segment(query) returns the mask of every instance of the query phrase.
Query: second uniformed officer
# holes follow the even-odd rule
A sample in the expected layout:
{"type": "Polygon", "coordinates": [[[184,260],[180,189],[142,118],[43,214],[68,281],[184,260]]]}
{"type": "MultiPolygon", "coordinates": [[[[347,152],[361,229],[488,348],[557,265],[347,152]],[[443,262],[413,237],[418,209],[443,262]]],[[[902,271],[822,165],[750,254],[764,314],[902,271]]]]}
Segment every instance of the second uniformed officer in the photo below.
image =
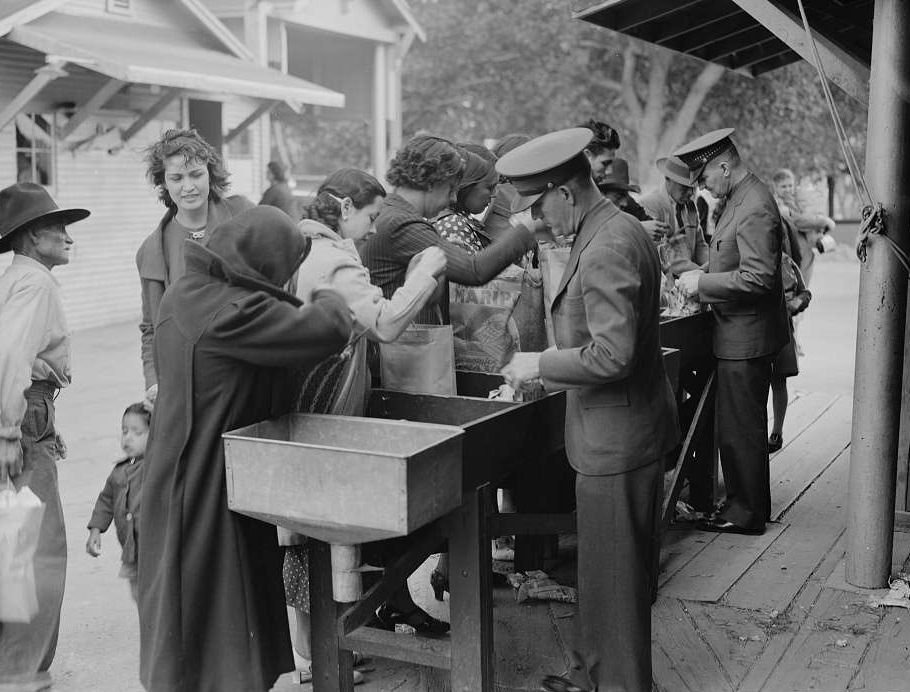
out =
{"type": "Polygon", "coordinates": [[[574,128],[540,136],[500,158],[496,169],[511,180],[521,195],[513,205],[513,213],[529,210],[548,225],[555,235],[575,236],[568,263],[552,302],[556,347],[542,353],[517,353],[502,374],[514,387],[539,377],[548,391],[567,390],[565,434],[568,459],[578,474],[576,484],[578,541],[578,590],[582,635],[581,668],[572,682],[553,676],[544,680],[544,689],[592,689],[643,692],[651,691],[651,586],[661,501],[663,458],[678,442],[677,416],[672,391],[663,366],[658,329],[660,266],[655,246],[639,222],[602,196],[592,181],[590,166],[583,152],[592,135],[586,128],[574,128]]]}
{"type": "Polygon", "coordinates": [[[782,221],[771,190],[745,167],[731,138],[732,128],[708,133],[673,152],[689,166],[700,185],[717,198],[721,209],[710,244],[707,271],[688,271],[679,278],[683,291],[712,306],[715,323],[713,348],[717,361],[716,427],[726,494],[725,502],[716,516],[700,524],[702,529],[721,533],[762,534],[771,512],[767,435],[767,404],[774,356],[788,343],[789,331],[781,278],[782,221]]]}

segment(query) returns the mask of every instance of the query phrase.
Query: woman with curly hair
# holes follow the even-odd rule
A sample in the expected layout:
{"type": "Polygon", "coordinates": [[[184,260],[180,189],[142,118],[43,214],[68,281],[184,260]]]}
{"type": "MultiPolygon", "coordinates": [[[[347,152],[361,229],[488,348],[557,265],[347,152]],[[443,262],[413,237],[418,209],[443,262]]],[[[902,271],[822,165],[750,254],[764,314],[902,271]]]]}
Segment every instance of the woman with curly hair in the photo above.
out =
{"type": "Polygon", "coordinates": [[[157,390],[157,376],[153,359],[154,324],[157,318],[159,304],[166,288],[185,273],[184,249],[186,240],[191,239],[205,245],[209,241],[210,231],[222,222],[253,206],[252,202],[240,196],[225,199],[229,175],[218,152],[193,129],[170,129],[156,142],[146,149],[147,177],[158,193],[158,197],[167,210],[156,228],[142,243],[136,257],[141,286],[142,307],[141,332],[141,354],[148,399],[154,400],[157,390]]]}
{"type": "MultiPolygon", "coordinates": [[[[376,178],[356,168],[345,168],[329,175],[319,188],[314,201],[303,210],[303,219],[298,226],[311,243],[311,251],[297,273],[296,294],[307,305],[318,290],[329,287],[342,296],[353,313],[353,349],[343,369],[326,373],[326,379],[337,378],[338,383],[320,383],[322,388],[333,393],[331,397],[311,396],[312,390],[305,388],[300,397],[299,408],[307,412],[362,416],[366,408],[370,382],[367,364],[367,341],[390,342],[398,338],[436,289],[436,277],[445,270],[445,255],[438,247],[430,247],[418,254],[403,286],[388,299],[384,298],[380,289],[371,283],[369,273],[362,263],[355,246],[371,229],[387,192],[376,178]]],[[[296,627],[292,628],[292,640],[300,682],[311,680],[309,629],[309,584],[308,556],[305,539],[297,534],[285,535],[281,531],[282,544],[287,544],[284,557],[284,579],[288,606],[295,609],[296,627]]],[[[399,609],[416,607],[406,590],[396,597],[399,609]]],[[[355,683],[360,676],[355,671],[355,683]]]]}
{"type": "MultiPolygon", "coordinates": [[[[496,241],[478,252],[473,253],[440,237],[430,220],[452,204],[465,170],[464,156],[456,145],[445,139],[427,135],[418,135],[411,139],[391,161],[387,179],[394,187],[393,193],[387,197],[376,220],[376,231],[360,247],[361,258],[370,271],[372,281],[381,288],[385,297],[389,298],[403,285],[410,262],[416,254],[434,245],[444,252],[447,260],[446,279],[462,284],[472,286],[485,284],[535,245],[534,235],[525,227],[520,225],[504,231],[496,241]]],[[[442,289],[415,318],[417,322],[425,324],[447,324],[449,320],[449,303],[448,286],[444,281],[442,289]]]]}

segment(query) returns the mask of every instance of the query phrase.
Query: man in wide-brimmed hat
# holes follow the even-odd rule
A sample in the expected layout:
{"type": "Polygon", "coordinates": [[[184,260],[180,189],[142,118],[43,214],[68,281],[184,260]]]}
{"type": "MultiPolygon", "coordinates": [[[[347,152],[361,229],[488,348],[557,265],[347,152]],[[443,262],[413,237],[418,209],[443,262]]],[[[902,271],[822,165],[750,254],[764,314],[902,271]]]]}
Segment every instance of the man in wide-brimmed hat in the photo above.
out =
{"type": "Polygon", "coordinates": [[[48,670],[55,654],[66,570],[66,542],[62,508],[57,483],[56,461],[65,451],[54,428],[54,397],[71,382],[70,338],[62,307],[59,285],[50,270],[69,261],[73,242],[65,226],[88,217],[89,210],[75,208],[61,209],[41,185],[23,182],[0,190],[0,253],[14,252],[12,263],[0,278],[0,462],[0,484],[5,485],[9,477],[18,490],[26,485],[46,505],[35,556],[38,614],[28,623],[0,623],[0,690],[41,690],[51,685],[48,670]]]}
{"type": "Polygon", "coordinates": [[[664,184],[657,189],[640,197],[639,202],[650,217],[665,224],[666,230],[653,233],[651,238],[659,243],[667,241],[671,251],[669,255],[670,268],[676,277],[685,271],[698,269],[708,261],[708,248],[694,198],[696,181],[687,165],[678,157],[670,156],[657,159],[655,165],[664,177],[664,184]]]}

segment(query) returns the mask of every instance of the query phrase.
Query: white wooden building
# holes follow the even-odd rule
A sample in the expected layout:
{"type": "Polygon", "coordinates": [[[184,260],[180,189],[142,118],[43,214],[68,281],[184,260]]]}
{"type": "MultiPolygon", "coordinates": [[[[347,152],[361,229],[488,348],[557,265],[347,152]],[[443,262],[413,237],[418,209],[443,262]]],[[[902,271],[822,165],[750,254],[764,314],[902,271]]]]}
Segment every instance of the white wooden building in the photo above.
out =
{"type": "Polygon", "coordinates": [[[425,35],[404,0],[201,0],[261,61],[292,76],[316,82],[345,95],[345,107],[338,109],[324,109],[319,117],[369,121],[371,133],[371,169],[376,176],[383,180],[390,157],[400,145],[402,136],[401,79],[404,58],[414,39],[425,40],[425,35]]]}
{"type": "MultiPolygon", "coordinates": [[[[198,0],[0,0],[0,187],[31,180],[45,184],[60,205],[89,207],[93,216],[71,229],[76,245],[71,264],[54,271],[63,285],[65,307],[72,329],[138,319],[140,296],[134,258],[137,248],[165,211],[145,177],[143,149],[169,127],[192,125],[214,144],[222,147],[232,176],[232,191],[258,201],[265,183],[264,170],[269,157],[268,125],[260,117],[280,101],[299,109],[303,103],[338,109],[346,103],[342,93],[269,67],[198,0]]],[[[10,255],[0,256],[0,271],[10,262],[10,255]]]]}

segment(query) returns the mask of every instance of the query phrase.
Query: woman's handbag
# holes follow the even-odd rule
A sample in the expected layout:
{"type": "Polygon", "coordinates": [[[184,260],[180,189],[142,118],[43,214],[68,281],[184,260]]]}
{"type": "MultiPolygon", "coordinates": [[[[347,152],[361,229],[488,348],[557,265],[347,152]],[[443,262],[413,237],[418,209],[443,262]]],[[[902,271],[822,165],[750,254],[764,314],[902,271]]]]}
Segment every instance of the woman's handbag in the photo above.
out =
{"type": "Polygon", "coordinates": [[[381,380],[383,388],[413,393],[452,395],[456,393],[453,329],[451,325],[430,325],[410,325],[395,342],[380,344],[380,360],[381,380]]]}
{"type": "Polygon", "coordinates": [[[45,505],[27,486],[17,491],[7,478],[5,488],[0,491],[0,622],[28,623],[37,615],[39,607],[37,596],[34,565],[34,557],[37,549],[45,505]]]}
{"type": "Polygon", "coordinates": [[[295,410],[302,413],[339,414],[343,411],[356,374],[354,359],[355,348],[358,342],[365,334],[367,330],[366,329],[351,337],[343,350],[326,358],[308,371],[301,382],[295,410]]]}

